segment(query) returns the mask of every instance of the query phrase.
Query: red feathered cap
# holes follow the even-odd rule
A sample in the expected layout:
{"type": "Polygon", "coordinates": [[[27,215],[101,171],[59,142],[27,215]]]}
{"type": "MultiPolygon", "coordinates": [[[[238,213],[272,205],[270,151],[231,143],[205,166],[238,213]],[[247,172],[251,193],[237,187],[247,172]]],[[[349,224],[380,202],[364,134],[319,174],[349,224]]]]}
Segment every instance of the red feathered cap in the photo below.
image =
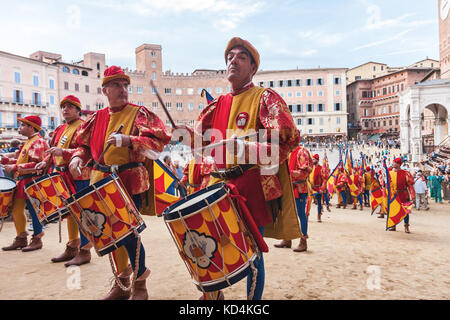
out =
{"type": "Polygon", "coordinates": [[[81,110],[82,109],[80,100],[75,96],[73,95],[67,95],[60,103],[60,107],[62,107],[64,103],[69,103],[75,106],[81,110]]]}
{"type": "Polygon", "coordinates": [[[395,159],[392,161],[400,165],[402,164],[402,159],[399,157],[395,159]]]}
{"type": "Polygon", "coordinates": [[[313,157],[314,159],[319,160],[320,158],[318,154],[314,154],[313,157]]]}
{"type": "Polygon", "coordinates": [[[36,130],[41,131],[42,129],[41,127],[42,123],[41,119],[39,116],[35,116],[31,115],[23,118],[17,118],[17,120],[27,124],[35,128],[36,130]]]}
{"type": "Polygon", "coordinates": [[[104,77],[102,80],[102,86],[103,86],[108,82],[112,80],[119,79],[123,79],[127,80],[128,84],[130,84],[130,77],[127,75],[125,73],[120,67],[116,66],[111,66],[104,71],[104,77]]]}

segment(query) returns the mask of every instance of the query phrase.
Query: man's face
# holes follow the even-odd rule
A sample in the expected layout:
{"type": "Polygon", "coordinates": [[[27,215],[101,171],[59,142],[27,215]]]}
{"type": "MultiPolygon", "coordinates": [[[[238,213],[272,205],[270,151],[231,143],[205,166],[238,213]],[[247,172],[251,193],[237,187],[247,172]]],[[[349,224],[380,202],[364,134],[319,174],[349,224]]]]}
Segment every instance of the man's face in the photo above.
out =
{"type": "Polygon", "coordinates": [[[102,90],[103,94],[108,98],[109,103],[111,107],[117,107],[122,106],[128,103],[128,84],[127,80],[123,79],[115,79],[117,80],[112,80],[105,85],[102,90]]]}
{"type": "Polygon", "coordinates": [[[23,122],[21,122],[19,129],[19,134],[24,135],[22,136],[30,137],[33,133],[34,135],[35,131],[33,127],[23,122]]]}
{"type": "Polygon", "coordinates": [[[398,162],[393,162],[392,167],[396,169],[399,169],[400,168],[400,164],[396,163],[398,162]]]}
{"type": "Polygon", "coordinates": [[[250,54],[244,47],[239,46],[230,50],[227,55],[227,78],[231,83],[235,83],[244,85],[250,82],[256,70],[256,64],[252,63],[252,59],[250,54]]]}
{"type": "Polygon", "coordinates": [[[313,158],[312,161],[314,165],[317,165],[318,164],[318,160],[315,158],[313,158]]]}
{"type": "Polygon", "coordinates": [[[66,122],[70,122],[74,120],[79,118],[79,112],[80,112],[78,108],[70,103],[64,103],[61,108],[62,115],[66,122]]]}

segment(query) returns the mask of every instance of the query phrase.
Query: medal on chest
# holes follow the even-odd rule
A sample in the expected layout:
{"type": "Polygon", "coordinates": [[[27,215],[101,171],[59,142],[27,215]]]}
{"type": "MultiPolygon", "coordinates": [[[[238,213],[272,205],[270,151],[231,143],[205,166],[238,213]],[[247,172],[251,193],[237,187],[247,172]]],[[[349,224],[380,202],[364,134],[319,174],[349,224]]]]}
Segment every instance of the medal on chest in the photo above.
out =
{"type": "Polygon", "coordinates": [[[249,114],[246,112],[242,112],[238,114],[235,121],[236,121],[236,124],[237,128],[242,129],[244,129],[248,123],[249,119],[249,114]]]}

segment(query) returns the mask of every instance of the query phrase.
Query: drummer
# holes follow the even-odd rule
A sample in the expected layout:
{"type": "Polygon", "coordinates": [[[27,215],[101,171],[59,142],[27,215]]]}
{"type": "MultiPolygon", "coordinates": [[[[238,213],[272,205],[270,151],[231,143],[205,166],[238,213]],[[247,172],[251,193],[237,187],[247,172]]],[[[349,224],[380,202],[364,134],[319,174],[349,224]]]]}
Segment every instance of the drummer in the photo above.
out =
{"type": "MultiPolygon", "coordinates": [[[[102,92],[107,98],[110,106],[97,111],[82,124],[75,142],[80,146],[72,157],[69,167],[74,179],[79,176],[78,170],[89,162],[96,161],[90,179],[91,185],[112,173],[112,165],[118,165],[118,174],[127,191],[132,197],[136,206],[139,210],[142,205],[142,195],[149,190],[149,174],[143,163],[147,155],[161,153],[165,144],[170,143],[170,136],[160,118],[142,106],[133,105],[128,102],[128,87],[130,79],[119,66],[111,66],[104,71],[104,76],[102,80],[102,92]],[[122,123],[124,127],[121,133],[115,133],[122,123]],[[108,144],[112,144],[110,148],[100,157],[108,144]]],[[[131,292],[123,290],[116,281],[109,294],[103,298],[109,300],[122,299],[148,299],[146,280],[151,271],[145,266],[145,248],[141,244],[139,256],[139,267],[135,276],[137,277],[131,292]]],[[[121,284],[128,287],[130,283],[130,276],[132,272],[128,265],[128,257],[134,270],[136,270],[135,265],[137,246],[137,237],[133,237],[131,241],[114,251],[113,255],[119,280],[121,284]]]]}
{"type": "Polygon", "coordinates": [[[37,163],[41,162],[44,158],[44,154],[48,147],[47,141],[38,134],[41,130],[41,117],[32,115],[26,117],[16,119],[21,122],[18,133],[28,138],[23,147],[10,157],[1,157],[1,163],[5,171],[12,173],[17,181],[17,187],[14,199],[12,213],[17,235],[12,244],[2,248],[5,251],[20,249],[25,252],[41,249],[43,245],[42,240],[44,233],[35,211],[31,203],[27,198],[24,188],[36,175],[33,171],[37,163]],[[26,206],[32,218],[33,230],[33,234],[29,245],[27,240],[26,223],[27,219],[24,211],[26,206]]]}
{"type": "MultiPolygon", "coordinates": [[[[37,169],[52,168],[53,166],[53,171],[61,175],[72,194],[74,194],[89,185],[90,175],[90,167],[83,167],[81,176],[73,179],[68,169],[68,165],[72,155],[76,150],[75,136],[81,125],[84,121],[80,119],[81,107],[81,102],[75,95],[68,95],[60,102],[60,106],[65,123],[59,126],[54,130],[50,144],[50,148],[45,152],[47,156],[43,161],[36,166],[37,169]]],[[[90,262],[92,245],[89,241],[79,230],[78,224],[73,217],[69,214],[67,221],[68,236],[69,240],[64,251],[60,256],[52,258],[51,261],[55,263],[69,261],[64,265],[67,267],[73,265],[82,265],[90,262]]]]}
{"type": "MultiPolygon", "coordinates": [[[[284,101],[274,90],[257,87],[251,81],[258,69],[260,61],[259,53],[251,43],[238,37],[233,37],[227,45],[224,54],[227,70],[227,78],[231,85],[231,93],[219,97],[204,109],[197,120],[194,130],[196,138],[202,136],[209,129],[216,129],[221,132],[222,138],[226,137],[226,130],[241,130],[246,131],[265,129],[269,137],[272,130],[279,130],[279,164],[287,160],[289,153],[298,145],[300,137],[291,115],[284,101]]],[[[266,202],[280,200],[283,194],[281,182],[276,175],[261,175],[260,160],[258,156],[258,164],[252,164],[234,165],[234,163],[228,162],[221,156],[227,152],[223,149],[213,154],[218,169],[224,169],[223,174],[216,171],[211,173],[210,185],[219,181],[218,177],[236,186],[240,195],[247,199],[246,203],[259,231],[259,236],[264,236],[264,226],[273,222],[272,214],[266,202]]],[[[265,279],[264,261],[262,255],[254,262],[257,270],[256,287],[252,289],[253,279],[253,272],[247,277],[247,297],[250,298],[253,290],[253,299],[258,300],[262,298],[265,279]]],[[[275,147],[271,143],[247,142],[240,141],[245,151],[245,158],[252,154],[257,154],[261,149],[275,147]]],[[[223,298],[223,293],[218,293],[214,298],[223,298]]],[[[235,153],[228,150],[231,159],[235,153]]],[[[236,150],[236,145],[231,145],[230,149],[236,150]]],[[[219,138],[214,143],[223,140],[219,138]]],[[[185,130],[190,130],[186,125],[185,130]]],[[[191,132],[191,142],[193,137],[191,132]]]]}
{"type": "Polygon", "coordinates": [[[180,182],[182,184],[187,187],[188,194],[191,194],[204,188],[207,187],[210,179],[210,173],[213,168],[213,164],[211,160],[206,157],[202,156],[199,162],[195,157],[188,162],[185,167],[183,171],[183,177],[180,182]]]}

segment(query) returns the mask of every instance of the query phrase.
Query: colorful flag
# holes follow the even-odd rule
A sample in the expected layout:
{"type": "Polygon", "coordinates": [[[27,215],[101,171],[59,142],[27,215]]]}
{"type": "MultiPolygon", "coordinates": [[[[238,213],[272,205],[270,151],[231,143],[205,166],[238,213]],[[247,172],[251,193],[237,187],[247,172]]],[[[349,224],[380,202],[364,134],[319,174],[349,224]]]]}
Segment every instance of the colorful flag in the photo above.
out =
{"type": "Polygon", "coordinates": [[[327,180],[327,189],[330,195],[330,199],[332,197],[336,190],[336,186],[339,170],[341,164],[342,166],[342,161],[339,161],[335,168],[334,169],[331,173],[327,180]]]}
{"type": "Polygon", "coordinates": [[[167,207],[181,199],[181,198],[168,193],[169,189],[173,189],[177,180],[178,180],[174,174],[159,160],[154,160],[154,175],[155,193],[155,197],[156,213],[159,217],[162,213],[167,207]]]}
{"type": "Polygon", "coordinates": [[[386,159],[384,159],[383,164],[385,171],[386,177],[387,203],[386,214],[387,212],[386,226],[386,230],[398,224],[411,212],[412,204],[410,203],[406,204],[402,204],[399,199],[397,191],[394,195],[391,194],[390,181],[390,176],[389,171],[386,164],[386,159]]]}
{"type": "Polygon", "coordinates": [[[377,178],[373,175],[373,169],[372,171],[372,179],[371,190],[370,201],[372,210],[372,214],[373,214],[376,208],[380,205],[385,204],[385,195],[382,188],[380,183],[377,178]]]}
{"type": "Polygon", "coordinates": [[[207,102],[208,106],[214,99],[208,92],[206,89],[202,89],[201,93],[201,97],[206,97],[207,102]]]}

